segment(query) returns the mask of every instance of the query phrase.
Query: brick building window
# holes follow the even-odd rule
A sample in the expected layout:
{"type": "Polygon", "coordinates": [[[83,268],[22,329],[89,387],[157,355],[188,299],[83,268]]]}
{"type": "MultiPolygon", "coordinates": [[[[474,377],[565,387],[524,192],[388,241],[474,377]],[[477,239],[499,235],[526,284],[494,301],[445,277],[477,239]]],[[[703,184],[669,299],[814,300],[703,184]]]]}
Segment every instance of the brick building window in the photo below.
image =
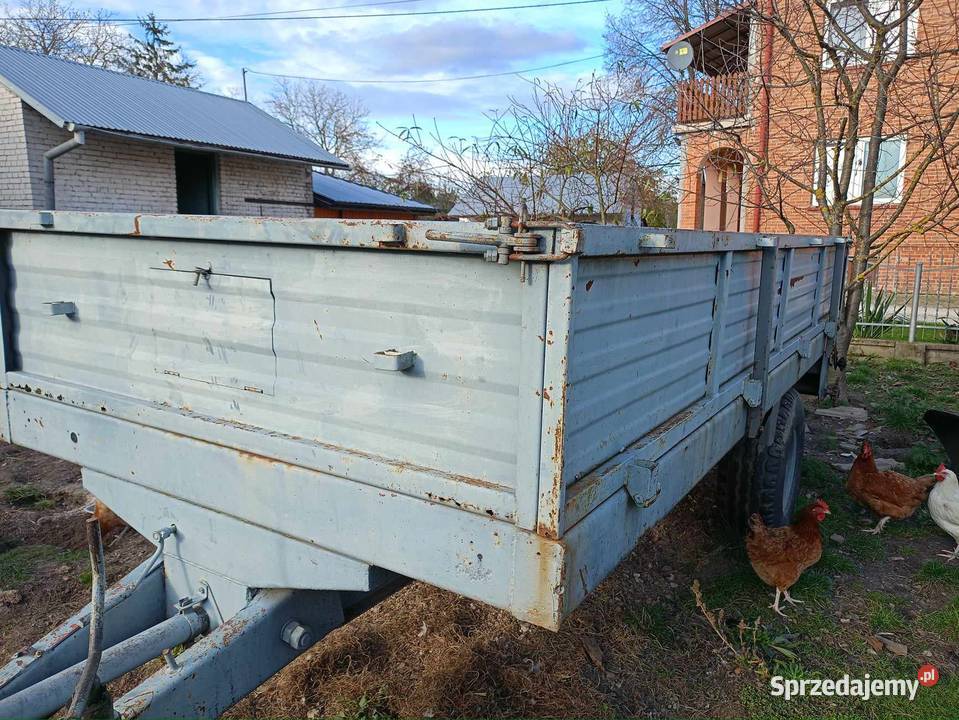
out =
{"type": "MultiPolygon", "coordinates": [[[[830,17],[826,18],[824,38],[827,45],[834,48],[843,64],[853,65],[866,61],[872,54],[872,49],[875,39],[875,32],[868,23],[863,13],[864,8],[884,25],[895,24],[902,11],[898,0],[833,0],[828,7],[830,17]]],[[[918,26],[918,5],[912,0],[907,0],[905,25],[907,30],[907,52],[911,54],[914,50],[918,26]]],[[[901,25],[897,25],[888,32],[885,41],[885,55],[890,58],[897,55],[901,25]]],[[[832,56],[824,49],[823,53],[824,67],[832,66],[832,56]]]]}
{"type": "MultiPolygon", "coordinates": [[[[902,136],[894,136],[881,141],[876,172],[876,188],[873,194],[874,203],[878,204],[898,202],[901,197],[904,179],[902,170],[905,164],[906,138],[902,136]]],[[[835,175],[842,172],[845,156],[845,149],[839,143],[828,143],[826,149],[827,167],[825,173],[825,193],[828,204],[832,202],[835,196],[835,175]]],[[[857,140],[849,185],[848,198],[858,197],[862,193],[864,174],[864,167],[869,145],[869,138],[857,140]]],[[[813,187],[817,188],[820,169],[819,155],[816,151],[814,159],[813,187]]],[[[814,206],[818,204],[814,194],[811,202],[814,206]]]]}

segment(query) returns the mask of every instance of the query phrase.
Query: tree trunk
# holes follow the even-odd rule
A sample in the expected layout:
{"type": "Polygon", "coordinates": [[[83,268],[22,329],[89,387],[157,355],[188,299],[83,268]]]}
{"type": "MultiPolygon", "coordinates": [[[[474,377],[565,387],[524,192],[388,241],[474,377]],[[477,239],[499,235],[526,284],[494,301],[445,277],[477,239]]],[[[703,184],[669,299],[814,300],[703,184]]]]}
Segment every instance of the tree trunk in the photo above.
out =
{"type": "Polygon", "coordinates": [[[846,291],[846,301],[842,310],[835,343],[834,354],[837,373],[834,387],[835,399],[838,404],[849,404],[849,398],[848,383],[846,373],[846,366],[848,354],[854,334],[855,327],[858,320],[859,309],[862,297],[862,283],[856,283],[846,291]]]}
{"type": "MultiPolygon", "coordinates": [[[[864,276],[874,240],[872,225],[876,179],[885,119],[888,109],[889,85],[896,74],[882,77],[878,87],[868,147],[863,169],[863,179],[861,191],[863,197],[857,219],[859,241],[854,253],[851,271],[853,276],[846,282],[846,301],[841,313],[841,321],[838,328],[834,350],[835,363],[837,374],[834,391],[837,404],[849,404],[848,382],[846,372],[848,353],[859,316],[864,276]]],[[[899,67],[904,56],[904,46],[900,50],[899,67]]],[[[905,42],[903,31],[901,44],[905,42]]]]}

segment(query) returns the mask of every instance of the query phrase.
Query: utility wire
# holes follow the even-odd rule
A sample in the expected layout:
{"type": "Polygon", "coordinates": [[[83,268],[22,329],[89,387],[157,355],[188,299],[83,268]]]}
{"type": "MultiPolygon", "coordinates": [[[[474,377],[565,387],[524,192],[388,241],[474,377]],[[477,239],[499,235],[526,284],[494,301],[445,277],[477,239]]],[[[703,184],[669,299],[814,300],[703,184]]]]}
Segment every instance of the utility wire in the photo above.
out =
{"type": "Polygon", "coordinates": [[[364,79],[330,78],[284,74],[259,71],[247,68],[245,73],[263,76],[334,83],[363,84],[424,84],[450,82],[509,76],[557,68],[602,58],[603,54],[590,56],[537,67],[499,72],[473,75],[432,79],[364,79]]]}
{"type": "Polygon", "coordinates": [[[307,8],[288,10],[265,12],[240,14],[225,16],[221,16],[220,19],[229,20],[243,18],[265,18],[269,16],[290,15],[297,13],[314,12],[322,12],[336,10],[352,10],[357,8],[374,7],[413,3],[414,2],[423,2],[423,0],[383,0],[375,2],[368,2],[353,4],[307,8]]]}
{"type": "MultiPolygon", "coordinates": [[[[158,18],[157,22],[166,23],[217,22],[253,22],[356,19],[396,18],[401,17],[448,15],[493,12],[508,10],[535,9],[584,5],[610,2],[612,0],[565,0],[564,2],[524,4],[490,7],[398,12],[394,13],[343,14],[328,15],[238,16],[158,18]]],[[[127,24],[140,24],[140,18],[110,18],[105,20],[86,17],[58,18],[41,17],[2,17],[0,20],[65,21],[83,24],[95,24],[102,23],[118,25],[127,24]]]]}

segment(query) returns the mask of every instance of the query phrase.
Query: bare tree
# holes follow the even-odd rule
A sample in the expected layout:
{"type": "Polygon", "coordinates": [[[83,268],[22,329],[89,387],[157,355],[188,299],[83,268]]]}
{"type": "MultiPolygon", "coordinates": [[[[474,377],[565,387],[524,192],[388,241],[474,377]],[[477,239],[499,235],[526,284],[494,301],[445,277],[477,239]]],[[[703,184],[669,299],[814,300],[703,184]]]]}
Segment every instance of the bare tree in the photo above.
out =
{"type": "Polygon", "coordinates": [[[277,81],[267,105],[274,115],[330,153],[350,164],[353,178],[363,180],[370,179],[374,151],[378,143],[368,121],[368,111],[361,101],[348,95],[341,91],[316,81],[284,79],[277,81]]]}
{"type": "Polygon", "coordinates": [[[430,164],[428,159],[410,149],[389,176],[381,176],[374,184],[378,188],[404,198],[424,203],[437,209],[440,214],[446,214],[454,205],[458,198],[456,192],[444,178],[438,178],[435,174],[430,172],[430,164]]]}
{"type": "Polygon", "coordinates": [[[0,44],[87,64],[110,68],[120,68],[130,37],[111,23],[109,14],[102,10],[92,11],[78,8],[63,0],[26,0],[18,8],[3,5],[4,20],[0,20],[0,44]]]}
{"type": "Polygon", "coordinates": [[[843,312],[834,350],[834,362],[841,372],[834,390],[840,400],[846,400],[845,361],[859,315],[864,281],[907,239],[935,235],[955,244],[959,204],[959,127],[959,42],[955,3],[930,5],[925,32],[918,32],[921,0],[763,0],[761,6],[743,7],[737,12],[748,13],[753,52],[747,77],[741,47],[713,48],[709,68],[701,58],[683,75],[672,72],[646,48],[633,66],[678,86],[688,114],[722,146],[735,150],[745,166],[745,179],[755,192],[742,194],[747,208],[765,213],[764,228],[849,235],[854,242],[843,312]],[[765,153],[761,134],[773,139],[765,153]]]}
{"type": "Polygon", "coordinates": [[[436,124],[428,132],[416,124],[394,133],[421,157],[430,163],[430,172],[452,186],[461,199],[467,199],[477,214],[518,214],[523,206],[533,216],[571,217],[584,214],[595,215],[600,222],[609,222],[628,202],[642,197],[639,186],[646,187],[652,175],[638,160],[644,157],[654,157],[663,144],[662,125],[649,117],[637,100],[643,90],[627,77],[619,74],[583,80],[570,89],[539,81],[532,83],[529,99],[509,98],[506,108],[486,115],[490,128],[483,136],[468,138],[444,136],[436,124]]]}

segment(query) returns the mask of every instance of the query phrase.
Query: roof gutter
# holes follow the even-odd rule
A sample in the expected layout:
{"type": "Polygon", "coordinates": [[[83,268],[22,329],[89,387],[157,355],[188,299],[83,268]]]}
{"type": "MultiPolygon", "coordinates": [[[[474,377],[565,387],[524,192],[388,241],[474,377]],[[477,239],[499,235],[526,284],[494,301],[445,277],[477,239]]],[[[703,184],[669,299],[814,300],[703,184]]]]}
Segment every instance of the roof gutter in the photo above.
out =
{"type": "Polygon", "coordinates": [[[49,210],[55,210],[55,173],[54,160],[59,157],[85,144],[85,133],[81,130],[75,130],[72,138],[49,150],[44,153],[43,179],[45,196],[44,209],[49,210]]]}

